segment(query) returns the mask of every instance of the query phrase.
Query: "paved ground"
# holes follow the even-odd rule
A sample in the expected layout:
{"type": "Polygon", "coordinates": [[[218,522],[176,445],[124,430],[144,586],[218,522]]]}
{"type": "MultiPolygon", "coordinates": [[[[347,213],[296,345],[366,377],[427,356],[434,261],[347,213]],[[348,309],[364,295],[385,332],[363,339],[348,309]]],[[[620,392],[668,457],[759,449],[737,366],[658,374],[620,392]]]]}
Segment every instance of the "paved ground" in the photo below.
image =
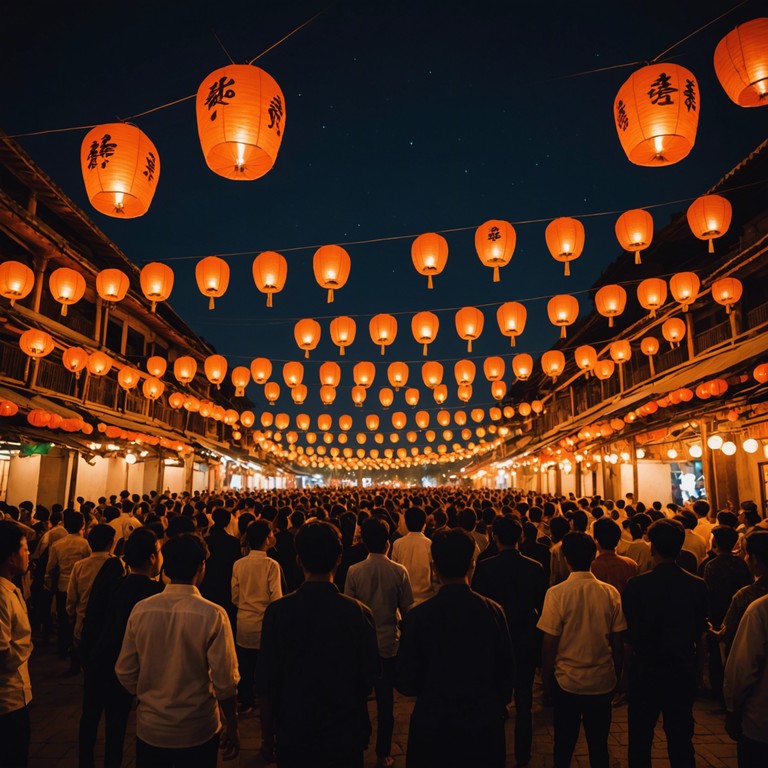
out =
{"type": "MultiPolygon", "coordinates": [[[[34,700],[31,707],[32,737],[30,768],[71,768],[77,765],[77,738],[82,686],[80,677],[60,677],[67,664],[58,659],[52,649],[38,647],[33,654],[31,668],[34,700]]],[[[700,698],[695,707],[696,730],[695,742],[698,768],[736,768],[736,746],[724,732],[722,710],[711,699],[700,698]]],[[[546,768],[552,765],[552,725],[551,710],[537,706],[534,715],[535,730],[533,768],[546,768]]],[[[260,738],[258,718],[251,716],[241,720],[241,736],[242,750],[239,759],[225,764],[232,767],[258,768],[264,764],[259,755],[260,738]]],[[[609,739],[613,768],[625,768],[627,735],[626,706],[614,710],[613,723],[609,739]]],[[[396,768],[404,768],[408,721],[413,701],[397,696],[395,730],[392,753],[396,758],[396,768]]],[[[668,766],[663,730],[658,726],[654,748],[653,768],[668,766]]],[[[134,767],[134,718],[132,714],[127,738],[124,767],[134,767]]],[[[582,737],[578,743],[572,765],[578,768],[589,768],[586,745],[582,737]]],[[[375,756],[371,747],[366,754],[366,768],[374,768],[375,756]]],[[[509,720],[507,744],[511,750],[512,727],[509,720]]],[[[370,703],[372,721],[375,725],[375,703],[370,703]]],[[[97,760],[101,760],[103,744],[97,745],[97,760]]],[[[514,758],[509,756],[508,766],[514,766],[514,758]]]]}

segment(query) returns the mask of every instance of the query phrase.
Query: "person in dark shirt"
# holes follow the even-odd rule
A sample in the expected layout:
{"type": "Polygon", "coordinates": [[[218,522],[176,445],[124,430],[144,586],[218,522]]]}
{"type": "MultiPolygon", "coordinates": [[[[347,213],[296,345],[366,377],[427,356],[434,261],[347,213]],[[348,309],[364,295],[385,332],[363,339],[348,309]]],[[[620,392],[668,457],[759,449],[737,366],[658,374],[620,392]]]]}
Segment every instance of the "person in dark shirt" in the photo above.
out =
{"type": "Polygon", "coordinates": [[[343,512],[338,519],[338,524],[341,530],[343,550],[341,559],[334,576],[334,582],[340,591],[344,590],[346,575],[350,566],[365,560],[368,554],[367,550],[362,542],[356,540],[357,524],[357,516],[351,512],[343,512]]]}
{"type": "Polygon", "coordinates": [[[708,598],[706,585],[703,580],[686,572],[675,563],[685,540],[685,530],[678,521],[663,519],[655,522],[647,529],[654,562],[654,569],[627,582],[622,598],[623,608],[627,623],[629,766],[635,768],[650,766],[654,729],[660,713],[663,717],[671,768],[695,768],[695,756],[692,743],[694,724],[692,711],[697,684],[697,654],[706,625],[708,598]]]}
{"type": "Polygon", "coordinates": [[[504,721],[514,684],[514,657],[503,609],[496,603],[472,591],[469,586],[475,546],[473,536],[458,528],[435,531],[432,545],[433,562],[442,586],[437,594],[411,610],[406,616],[398,656],[396,687],[403,695],[418,697],[410,721],[407,751],[407,768],[467,768],[504,768],[506,755],[504,721]],[[483,649],[483,662],[477,666],[458,659],[456,649],[483,649]]]}
{"type": "Polygon", "coordinates": [[[208,535],[205,539],[210,555],[206,563],[205,575],[200,586],[200,592],[203,597],[223,607],[227,613],[234,633],[236,626],[237,609],[232,602],[231,591],[232,572],[235,561],[242,556],[241,545],[238,539],[226,532],[231,520],[231,513],[223,507],[218,507],[212,511],[213,524],[208,535]]]}
{"type": "Polygon", "coordinates": [[[515,742],[514,751],[517,766],[527,765],[531,760],[533,682],[540,651],[540,633],[536,628],[547,588],[546,576],[540,563],[521,555],[517,547],[522,534],[522,526],[512,515],[505,515],[495,519],[492,526],[494,546],[500,554],[485,560],[478,561],[472,584],[474,590],[498,603],[503,607],[512,642],[515,662],[514,698],[515,702],[515,742]]]}
{"type": "Polygon", "coordinates": [[[131,611],[138,602],[162,591],[164,585],[154,580],[160,572],[162,560],[157,538],[148,528],[139,528],[132,532],[125,543],[123,557],[130,571],[109,594],[108,608],[102,630],[91,645],[84,668],[83,708],[79,731],[79,765],[83,768],[94,767],[94,750],[101,714],[105,716],[105,768],[121,768],[125,733],[133,698],[119,683],[114,671],[131,611]]]}
{"type": "Polygon", "coordinates": [[[548,584],[550,579],[550,561],[551,559],[549,546],[537,542],[538,530],[534,523],[526,522],[523,525],[523,538],[519,545],[519,550],[521,554],[540,563],[544,571],[548,584]]]}
{"type": "Polygon", "coordinates": [[[340,593],[333,582],[333,574],[341,559],[342,546],[338,528],[326,522],[314,521],[302,525],[295,537],[297,555],[306,579],[296,591],[270,604],[265,611],[257,673],[257,688],[261,695],[262,717],[265,722],[265,753],[269,751],[269,738],[275,735],[278,765],[282,768],[361,768],[371,731],[366,700],[380,671],[376,629],[372,614],[364,604],[340,593]]]}
{"type": "MultiPolygon", "coordinates": [[[[304,513],[298,510],[286,515],[278,514],[278,519],[282,527],[275,534],[276,543],[275,544],[273,557],[280,564],[286,583],[285,593],[295,590],[303,582],[303,574],[296,561],[296,553],[294,541],[295,533],[304,522],[304,513]]],[[[291,511],[286,508],[286,512],[291,511]]]]}

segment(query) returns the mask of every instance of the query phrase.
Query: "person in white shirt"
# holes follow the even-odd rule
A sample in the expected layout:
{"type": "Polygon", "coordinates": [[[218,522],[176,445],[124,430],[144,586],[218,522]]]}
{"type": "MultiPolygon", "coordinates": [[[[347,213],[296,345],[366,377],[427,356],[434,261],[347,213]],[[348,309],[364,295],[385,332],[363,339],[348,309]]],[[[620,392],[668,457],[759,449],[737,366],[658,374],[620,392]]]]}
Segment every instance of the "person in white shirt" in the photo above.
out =
{"type": "Polygon", "coordinates": [[[31,629],[26,606],[20,591],[13,581],[27,571],[29,564],[29,553],[27,541],[22,528],[13,521],[0,520],[0,747],[1,751],[0,764],[23,767],[27,765],[30,737],[30,721],[27,707],[32,697],[28,660],[32,652],[31,629]]]}
{"type": "Polygon", "coordinates": [[[216,768],[219,746],[226,761],[240,754],[236,707],[236,693],[239,677],[234,640],[228,617],[223,608],[202,598],[197,587],[204,576],[207,547],[196,534],[182,534],[167,541],[162,549],[164,572],[171,582],[163,592],[139,602],[130,615],[115,672],[120,683],[138,698],[136,725],[136,768],[162,766],[166,768],[216,768]],[[224,717],[223,730],[219,716],[220,710],[224,717]]]}
{"type": "Polygon", "coordinates": [[[265,554],[276,544],[271,522],[265,519],[258,519],[247,527],[245,537],[250,550],[247,556],[236,561],[233,566],[231,583],[232,601],[237,608],[236,643],[240,674],[238,689],[239,710],[242,715],[252,712],[255,703],[254,690],[256,665],[261,644],[261,636],[264,613],[269,604],[282,596],[281,573],[279,563],[265,554]]]}
{"type": "Polygon", "coordinates": [[[611,720],[611,701],[621,675],[622,650],[621,634],[627,627],[622,611],[620,594],[615,587],[597,580],[589,570],[597,552],[594,540],[584,532],[570,532],[563,538],[562,549],[571,573],[565,581],[550,588],[545,597],[542,613],[537,626],[544,634],[542,650],[542,678],[545,696],[554,698],[554,768],[568,768],[583,722],[589,753],[590,768],[609,768],[609,756],[607,743],[611,720]]]}
{"type": "Polygon", "coordinates": [[[705,500],[699,499],[694,502],[692,508],[694,513],[697,517],[697,524],[693,531],[703,539],[708,551],[711,545],[711,534],[713,529],[717,523],[711,522],[708,518],[710,507],[709,503],[705,500]]]}
{"type": "Polygon", "coordinates": [[[431,541],[424,535],[423,531],[426,524],[426,515],[422,508],[412,507],[405,511],[405,520],[409,533],[405,536],[394,541],[392,548],[391,560],[404,566],[408,572],[413,593],[414,605],[418,605],[433,596],[437,590],[433,582],[431,551],[431,541]]]}
{"type": "Polygon", "coordinates": [[[673,518],[681,523],[685,529],[685,538],[682,549],[690,551],[696,557],[697,565],[701,565],[707,555],[707,545],[702,537],[694,532],[697,525],[697,519],[693,512],[685,510],[673,518]]]}

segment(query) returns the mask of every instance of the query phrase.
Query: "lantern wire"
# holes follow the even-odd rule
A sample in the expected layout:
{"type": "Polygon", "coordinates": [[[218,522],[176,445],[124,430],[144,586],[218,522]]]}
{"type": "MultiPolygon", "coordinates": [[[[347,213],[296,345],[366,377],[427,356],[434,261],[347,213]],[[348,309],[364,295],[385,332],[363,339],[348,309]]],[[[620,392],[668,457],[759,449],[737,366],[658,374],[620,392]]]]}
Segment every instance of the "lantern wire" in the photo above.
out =
{"type": "Polygon", "coordinates": [[[232,65],[235,63],[234,60],[227,49],[223,43],[221,39],[214,29],[210,29],[214,37],[219,44],[222,49],[232,65]]]}

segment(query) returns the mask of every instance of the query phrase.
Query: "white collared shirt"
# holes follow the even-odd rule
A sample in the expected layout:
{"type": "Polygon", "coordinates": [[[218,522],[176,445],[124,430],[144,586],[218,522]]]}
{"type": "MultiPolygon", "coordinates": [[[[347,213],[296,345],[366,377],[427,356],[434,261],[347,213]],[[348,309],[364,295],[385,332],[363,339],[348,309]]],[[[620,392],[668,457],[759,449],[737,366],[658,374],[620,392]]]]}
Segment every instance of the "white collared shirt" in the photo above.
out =
{"type": "Polygon", "coordinates": [[[121,684],[138,698],[136,734],[138,738],[153,746],[165,748],[180,748],[200,745],[211,739],[220,729],[218,702],[235,696],[239,675],[232,630],[225,610],[202,597],[194,585],[168,584],[163,592],[139,602],[130,615],[120,655],[115,666],[115,672],[121,684]]]}
{"type": "Polygon", "coordinates": [[[18,588],[10,580],[0,577],[0,716],[25,707],[32,699],[31,685],[28,668],[28,660],[32,652],[31,631],[26,605],[18,588]]]}
{"type": "Polygon", "coordinates": [[[231,586],[233,604],[238,607],[237,618],[237,644],[243,648],[260,649],[263,618],[268,604],[282,597],[281,577],[279,564],[260,550],[252,550],[247,556],[236,561],[233,567],[231,586]]]}
{"type": "Polygon", "coordinates": [[[45,578],[46,586],[58,592],[67,592],[71,572],[76,562],[89,556],[92,553],[87,541],[78,533],[74,534],[69,533],[51,544],[45,578]]]}
{"type": "Polygon", "coordinates": [[[414,605],[418,605],[434,595],[437,590],[432,580],[431,555],[431,541],[421,532],[410,532],[405,536],[398,539],[393,542],[391,557],[392,561],[403,565],[407,569],[413,593],[414,605]]]}
{"type": "Polygon", "coordinates": [[[108,552],[94,552],[90,556],[76,562],[73,567],[69,580],[67,591],[66,611],[70,617],[74,617],[75,621],[73,632],[74,638],[79,641],[81,637],[84,618],[94,580],[105,563],[112,555],[108,552]]]}

